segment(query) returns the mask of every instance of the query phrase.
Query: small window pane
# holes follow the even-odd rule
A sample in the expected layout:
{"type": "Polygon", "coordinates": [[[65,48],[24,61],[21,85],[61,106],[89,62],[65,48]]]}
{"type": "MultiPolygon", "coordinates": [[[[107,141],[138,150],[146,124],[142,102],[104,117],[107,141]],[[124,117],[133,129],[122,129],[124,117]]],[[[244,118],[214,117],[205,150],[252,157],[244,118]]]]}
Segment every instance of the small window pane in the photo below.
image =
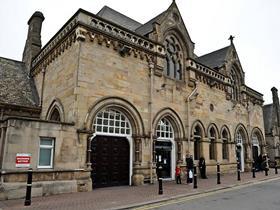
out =
{"type": "Polygon", "coordinates": [[[41,139],[40,141],[40,145],[47,145],[52,146],[53,140],[51,139],[41,139]]]}
{"type": "Polygon", "coordinates": [[[44,148],[40,148],[40,152],[39,163],[40,166],[50,166],[51,164],[51,150],[53,149],[44,148]]]}

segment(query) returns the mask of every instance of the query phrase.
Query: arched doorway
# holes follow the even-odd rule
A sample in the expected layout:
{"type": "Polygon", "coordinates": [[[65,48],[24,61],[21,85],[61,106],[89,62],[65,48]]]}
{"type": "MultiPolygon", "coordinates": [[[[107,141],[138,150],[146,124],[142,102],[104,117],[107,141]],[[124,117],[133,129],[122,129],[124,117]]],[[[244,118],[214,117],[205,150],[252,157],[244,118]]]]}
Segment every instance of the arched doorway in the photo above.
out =
{"type": "Polygon", "coordinates": [[[127,117],[121,112],[115,109],[111,108],[106,108],[99,112],[95,117],[93,125],[95,133],[91,143],[91,157],[92,171],[91,175],[93,186],[93,188],[114,186],[127,185],[131,183],[130,179],[132,172],[132,140],[131,136],[132,132],[130,123],[127,117]]]}
{"type": "Polygon", "coordinates": [[[236,157],[238,162],[240,163],[240,167],[241,171],[244,171],[244,146],[243,144],[245,140],[243,132],[240,130],[238,130],[236,134],[236,157]]]}
{"type": "Polygon", "coordinates": [[[194,129],[193,135],[194,143],[194,160],[200,160],[198,159],[202,156],[201,151],[201,146],[202,132],[201,127],[199,125],[195,125],[197,126],[194,129]]]}
{"type": "Polygon", "coordinates": [[[252,138],[252,153],[254,162],[257,163],[258,159],[258,157],[260,154],[260,149],[258,135],[257,137],[256,133],[253,133],[252,138]]]}
{"type": "Polygon", "coordinates": [[[175,163],[175,151],[174,134],[174,130],[170,122],[167,118],[163,118],[158,122],[156,132],[157,136],[157,140],[155,144],[156,162],[158,166],[161,165],[162,167],[162,177],[166,179],[174,179],[175,163]]]}

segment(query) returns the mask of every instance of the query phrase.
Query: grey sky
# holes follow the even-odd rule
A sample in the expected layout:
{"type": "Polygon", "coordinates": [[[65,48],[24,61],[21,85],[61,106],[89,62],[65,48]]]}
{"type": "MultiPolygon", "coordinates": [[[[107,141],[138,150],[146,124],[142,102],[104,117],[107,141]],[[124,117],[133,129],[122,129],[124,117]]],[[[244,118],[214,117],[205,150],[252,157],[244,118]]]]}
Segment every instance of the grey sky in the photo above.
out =
{"type": "MultiPolygon", "coordinates": [[[[280,36],[280,0],[176,0],[178,6],[192,40],[196,43],[195,52],[198,55],[202,55],[229,45],[228,37],[231,34],[236,37],[234,42],[245,73],[245,81],[248,86],[264,94],[265,104],[270,103],[272,99],[270,88],[274,86],[280,90],[280,70],[277,63],[280,58],[280,44],[279,40],[280,36]]],[[[173,0],[80,0],[78,1],[68,0],[0,0],[0,24],[1,28],[0,37],[0,56],[20,60],[22,55],[27,33],[27,21],[34,11],[38,10],[44,13],[45,19],[43,24],[42,35],[43,45],[52,37],[73,14],[80,8],[96,13],[105,5],[106,5],[142,23],[144,23],[168,8],[173,0]]]]}

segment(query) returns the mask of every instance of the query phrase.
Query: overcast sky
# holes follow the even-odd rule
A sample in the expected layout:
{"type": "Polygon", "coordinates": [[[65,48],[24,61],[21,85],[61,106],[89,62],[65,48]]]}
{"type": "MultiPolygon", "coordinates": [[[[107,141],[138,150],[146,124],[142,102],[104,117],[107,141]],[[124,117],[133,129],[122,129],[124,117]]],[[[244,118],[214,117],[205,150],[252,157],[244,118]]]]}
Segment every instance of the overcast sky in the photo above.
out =
{"type": "MultiPolygon", "coordinates": [[[[265,104],[273,102],[270,89],[273,86],[280,90],[280,68],[277,63],[280,59],[280,0],[177,0],[176,2],[192,40],[195,44],[195,53],[199,56],[229,45],[228,38],[231,34],[235,36],[234,42],[245,74],[245,81],[247,85],[264,95],[265,104]]],[[[168,8],[173,0],[80,0],[76,1],[70,0],[0,0],[0,24],[1,28],[0,37],[0,56],[17,60],[21,60],[23,50],[27,33],[27,21],[34,11],[42,11],[45,17],[42,32],[43,46],[62,26],[80,7],[93,13],[97,13],[104,5],[106,5],[142,23],[146,22],[168,8]]]]}

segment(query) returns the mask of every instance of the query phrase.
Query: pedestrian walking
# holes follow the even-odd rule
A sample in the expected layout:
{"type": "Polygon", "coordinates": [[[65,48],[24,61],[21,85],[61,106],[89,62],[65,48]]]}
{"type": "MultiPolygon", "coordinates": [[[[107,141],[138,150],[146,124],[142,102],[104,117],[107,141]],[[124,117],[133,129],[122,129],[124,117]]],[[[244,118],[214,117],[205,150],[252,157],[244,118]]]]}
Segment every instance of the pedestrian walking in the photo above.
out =
{"type": "Polygon", "coordinates": [[[203,179],[207,179],[206,172],[206,163],[204,157],[200,157],[199,162],[200,177],[203,179]]]}
{"type": "Polygon", "coordinates": [[[178,165],[177,165],[175,170],[176,182],[177,184],[181,184],[181,167],[178,165]]]}
{"type": "Polygon", "coordinates": [[[188,155],[187,153],[186,157],[186,161],[187,175],[187,183],[192,183],[193,177],[193,171],[194,165],[192,155],[188,155]]]}

